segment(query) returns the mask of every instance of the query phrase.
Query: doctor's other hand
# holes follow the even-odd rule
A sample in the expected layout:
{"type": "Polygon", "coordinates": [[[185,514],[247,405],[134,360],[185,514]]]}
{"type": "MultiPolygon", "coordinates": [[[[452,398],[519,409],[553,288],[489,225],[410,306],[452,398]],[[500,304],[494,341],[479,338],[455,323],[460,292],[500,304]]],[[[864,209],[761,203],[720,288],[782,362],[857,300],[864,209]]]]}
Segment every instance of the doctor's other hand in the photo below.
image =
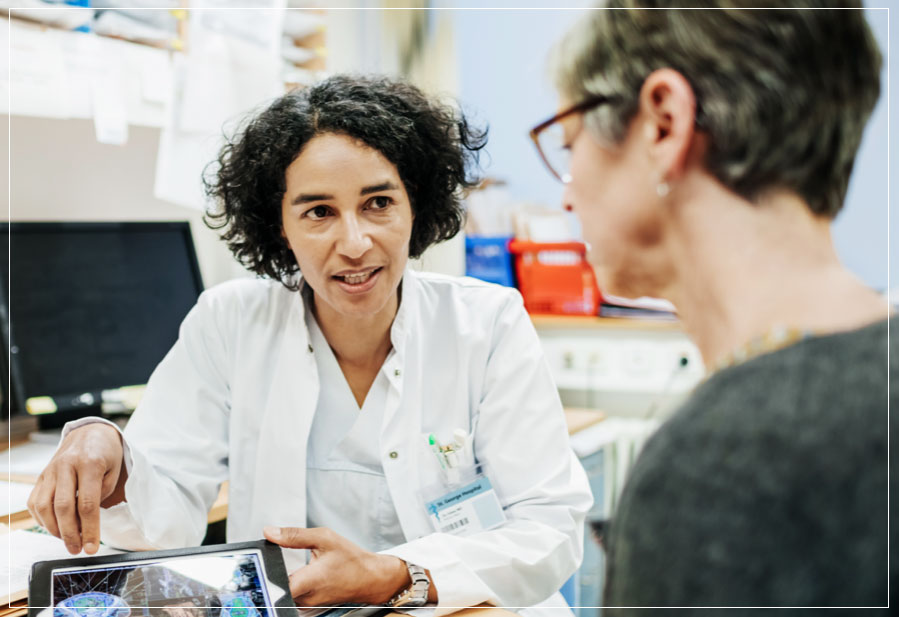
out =
{"type": "MultiPolygon", "coordinates": [[[[263,530],[267,539],[286,548],[310,550],[311,556],[307,565],[296,570],[290,574],[290,590],[298,607],[325,606],[337,606],[349,603],[360,603],[378,605],[385,604],[412,583],[405,562],[394,556],[373,553],[365,550],[328,528],[318,528],[272,527],[268,526],[263,530]]],[[[436,602],[436,591],[432,583],[428,599],[436,602]]]]}
{"type": "Polygon", "coordinates": [[[100,507],[108,507],[124,500],[124,485],[127,475],[123,463],[123,445],[118,431],[110,425],[98,422],[84,425],[73,430],[66,435],[50,462],[41,474],[27,502],[28,510],[38,523],[53,535],[62,539],[69,553],[78,554],[83,548],[89,555],[97,552],[100,540],[100,507]]]}

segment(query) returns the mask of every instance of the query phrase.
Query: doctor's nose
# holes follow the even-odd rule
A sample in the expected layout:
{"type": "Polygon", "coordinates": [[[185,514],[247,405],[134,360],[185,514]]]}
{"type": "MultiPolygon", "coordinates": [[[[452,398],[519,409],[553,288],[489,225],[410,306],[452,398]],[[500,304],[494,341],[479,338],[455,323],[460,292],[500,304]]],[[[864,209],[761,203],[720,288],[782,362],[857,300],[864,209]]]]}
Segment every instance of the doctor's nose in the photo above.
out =
{"type": "Polygon", "coordinates": [[[337,251],[342,255],[350,259],[360,259],[372,246],[372,239],[358,219],[351,217],[343,221],[338,232],[339,236],[337,240],[337,251]]]}

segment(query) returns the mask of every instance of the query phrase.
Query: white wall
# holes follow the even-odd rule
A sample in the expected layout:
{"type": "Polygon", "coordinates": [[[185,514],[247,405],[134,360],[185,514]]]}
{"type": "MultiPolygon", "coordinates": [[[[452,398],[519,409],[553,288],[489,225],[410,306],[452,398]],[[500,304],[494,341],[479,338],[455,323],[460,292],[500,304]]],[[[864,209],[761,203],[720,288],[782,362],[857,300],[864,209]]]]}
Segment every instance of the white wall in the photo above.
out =
{"type": "MultiPolygon", "coordinates": [[[[547,56],[553,45],[594,2],[590,0],[569,0],[564,4],[578,9],[560,9],[518,8],[507,10],[453,10],[460,77],[460,100],[478,119],[489,124],[490,134],[487,149],[489,153],[482,161],[487,175],[508,181],[508,189],[514,199],[554,206],[561,206],[561,184],[548,173],[540,160],[528,135],[528,130],[557,111],[557,99],[546,69],[547,56]]],[[[490,2],[491,6],[534,7],[547,6],[551,3],[534,0],[521,0],[516,2],[490,2]]]]}
{"type": "MultiPolygon", "coordinates": [[[[899,84],[899,63],[891,62],[886,52],[884,56],[886,77],[883,82],[883,99],[889,102],[888,106],[881,103],[881,110],[876,110],[875,114],[880,113],[882,118],[877,125],[881,138],[887,138],[885,183],[889,186],[891,177],[899,177],[899,149],[893,147],[897,143],[897,131],[890,132],[889,118],[899,118],[899,97],[889,97],[890,83],[899,84]]],[[[884,210],[888,221],[880,230],[880,236],[887,235],[887,250],[888,254],[887,269],[890,289],[899,289],[899,250],[895,247],[899,246],[899,210],[891,197],[896,193],[896,187],[891,186],[886,200],[880,199],[880,215],[877,220],[884,222],[884,210]]],[[[899,31],[899,13],[894,6],[892,11],[888,11],[889,20],[885,30],[882,25],[874,28],[882,48],[889,49],[889,44],[899,31]]],[[[866,6],[890,7],[891,1],[865,1],[866,6]]],[[[873,139],[871,126],[865,139],[873,139]]],[[[878,154],[883,161],[883,148],[879,148],[878,154]]],[[[881,184],[885,181],[881,176],[881,184]]],[[[881,14],[887,11],[877,11],[881,14]]]]}
{"type": "MultiPolygon", "coordinates": [[[[890,226],[888,222],[890,211],[890,201],[888,192],[889,176],[888,166],[890,141],[888,141],[889,113],[887,97],[889,82],[887,50],[888,46],[888,10],[865,10],[869,22],[883,54],[883,67],[881,73],[881,96],[866,129],[855,164],[843,210],[831,228],[837,252],[847,267],[874,289],[883,290],[897,286],[899,281],[896,277],[899,256],[890,254],[890,226]],[[887,275],[892,262],[892,283],[887,275]]],[[[894,215],[893,220],[893,237],[899,237],[894,215]]],[[[865,2],[869,6],[883,6],[883,3],[865,2]]]]}

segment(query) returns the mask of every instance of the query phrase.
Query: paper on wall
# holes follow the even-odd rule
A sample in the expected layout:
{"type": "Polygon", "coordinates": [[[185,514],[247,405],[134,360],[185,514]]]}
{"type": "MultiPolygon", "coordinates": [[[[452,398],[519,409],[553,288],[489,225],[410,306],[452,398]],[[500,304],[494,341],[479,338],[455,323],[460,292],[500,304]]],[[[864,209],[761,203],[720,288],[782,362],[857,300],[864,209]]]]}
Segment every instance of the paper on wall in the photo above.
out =
{"type": "Polygon", "coordinates": [[[205,204],[201,177],[204,169],[215,157],[222,142],[222,134],[226,127],[282,93],[280,47],[285,0],[270,0],[253,9],[240,9],[241,2],[229,0],[199,0],[191,4],[188,54],[174,63],[172,110],[160,141],[153,195],[160,199],[202,210],[205,204]]]}
{"type": "Polygon", "coordinates": [[[222,122],[247,111],[264,101],[283,93],[283,85],[280,81],[280,59],[281,33],[284,17],[284,0],[268,0],[255,9],[239,8],[242,3],[231,0],[199,0],[192,4],[189,35],[189,43],[179,114],[179,130],[197,132],[220,131],[222,122]]]}
{"type": "Polygon", "coordinates": [[[146,101],[166,105],[170,103],[173,90],[171,57],[167,54],[155,53],[143,53],[139,59],[140,69],[141,96],[146,101]]]}
{"type": "Polygon", "coordinates": [[[191,46],[195,43],[195,36],[205,36],[211,34],[221,34],[232,40],[240,40],[260,50],[276,55],[280,47],[280,40],[284,27],[286,0],[258,0],[251,9],[246,8],[246,0],[193,0],[191,4],[190,35],[191,46]]]}
{"type": "Polygon", "coordinates": [[[129,125],[159,126],[163,124],[171,106],[173,88],[172,83],[172,54],[161,49],[98,37],[108,49],[108,53],[123,58],[123,65],[129,68],[123,73],[122,90],[125,97],[129,125]]]}
{"type": "Polygon", "coordinates": [[[50,31],[43,32],[35,28],[16,28],[9,31],[8,45],[9,51],[9,63],[6,78],[8,98],[3,98],[3,106],[8,105],[9,114],[16,114],[56,118],[68,118],[69,114],[68,79],[65,60],[61,44],[61,37],[66,33],[50,31]]]}
{"type": "Polygon", "coordinates": [[[220,132],[223,122],[250,111],[255,107],[283,93],[283,85],[280,81],[280,54],[275,55],[238,40],[216,33],[209,33],[198,40],[191,39],[191,49],[184,67],[185,75],[179,102],[179,121],[178,130],[188,132],[220,132]]]}
{"type": "Polygon", "coordinates": [[[91,96],[96,138],[99,143],[114,145],[123,145],[127,142],[128,134],[128,115],[124,87],[123,72],[120,59],[116,56],[111,56],[105,59],[104,68],[91,74],[91,96]]]}
{"type": "Polygon", "coordinates": [[[102,72],[105,65],[104,59],[115,55],[102,44],[106,41],[90,34],[74,34],[61,37],[60,43],[65,58],[70,117],[83,118],[93,118],[93,86],[94,76],[102,72]]]}
{"type": "Polygon", "coordinates": [[[215,134],[193,133],[182,132],[167,128],[162,131],[157,157],[156,172],[154,184],[154,197],[189,208],[204,210],[205,198],[202,181],[203,170],[207,164],[214,160],[222,143],[221,138],[215,134]]]}

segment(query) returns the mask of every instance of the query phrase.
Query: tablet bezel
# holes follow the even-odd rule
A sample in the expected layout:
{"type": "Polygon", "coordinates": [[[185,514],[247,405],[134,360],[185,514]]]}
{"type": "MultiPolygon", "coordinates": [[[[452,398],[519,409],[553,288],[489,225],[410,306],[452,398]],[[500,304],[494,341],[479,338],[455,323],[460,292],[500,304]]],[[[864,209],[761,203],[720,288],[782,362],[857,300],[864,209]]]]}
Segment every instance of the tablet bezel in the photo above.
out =
{"type": "MultiPolygon", "coordinates": [[[[52,577],[54,571],[62,569],[114,565],[127,562],[163,561],[178,558],[201,555],[229,555],[250,550],[259,550],[266,581],[262,584],[270,583],[284,590],[283,595],[275,601],[272,609],[275,617],[296,617],[297,611],[289,590],[289,581],[280,547],[266,540],[214,545],[168,550],[129,552],[111,555],[83,557],[37,562],[33,564],[29,580],[28,617],[36,617],[46,609],[51,609],[52,577]]],[[[270,589],[266,589],[269,597],[273,596],[270,589]]]]}

